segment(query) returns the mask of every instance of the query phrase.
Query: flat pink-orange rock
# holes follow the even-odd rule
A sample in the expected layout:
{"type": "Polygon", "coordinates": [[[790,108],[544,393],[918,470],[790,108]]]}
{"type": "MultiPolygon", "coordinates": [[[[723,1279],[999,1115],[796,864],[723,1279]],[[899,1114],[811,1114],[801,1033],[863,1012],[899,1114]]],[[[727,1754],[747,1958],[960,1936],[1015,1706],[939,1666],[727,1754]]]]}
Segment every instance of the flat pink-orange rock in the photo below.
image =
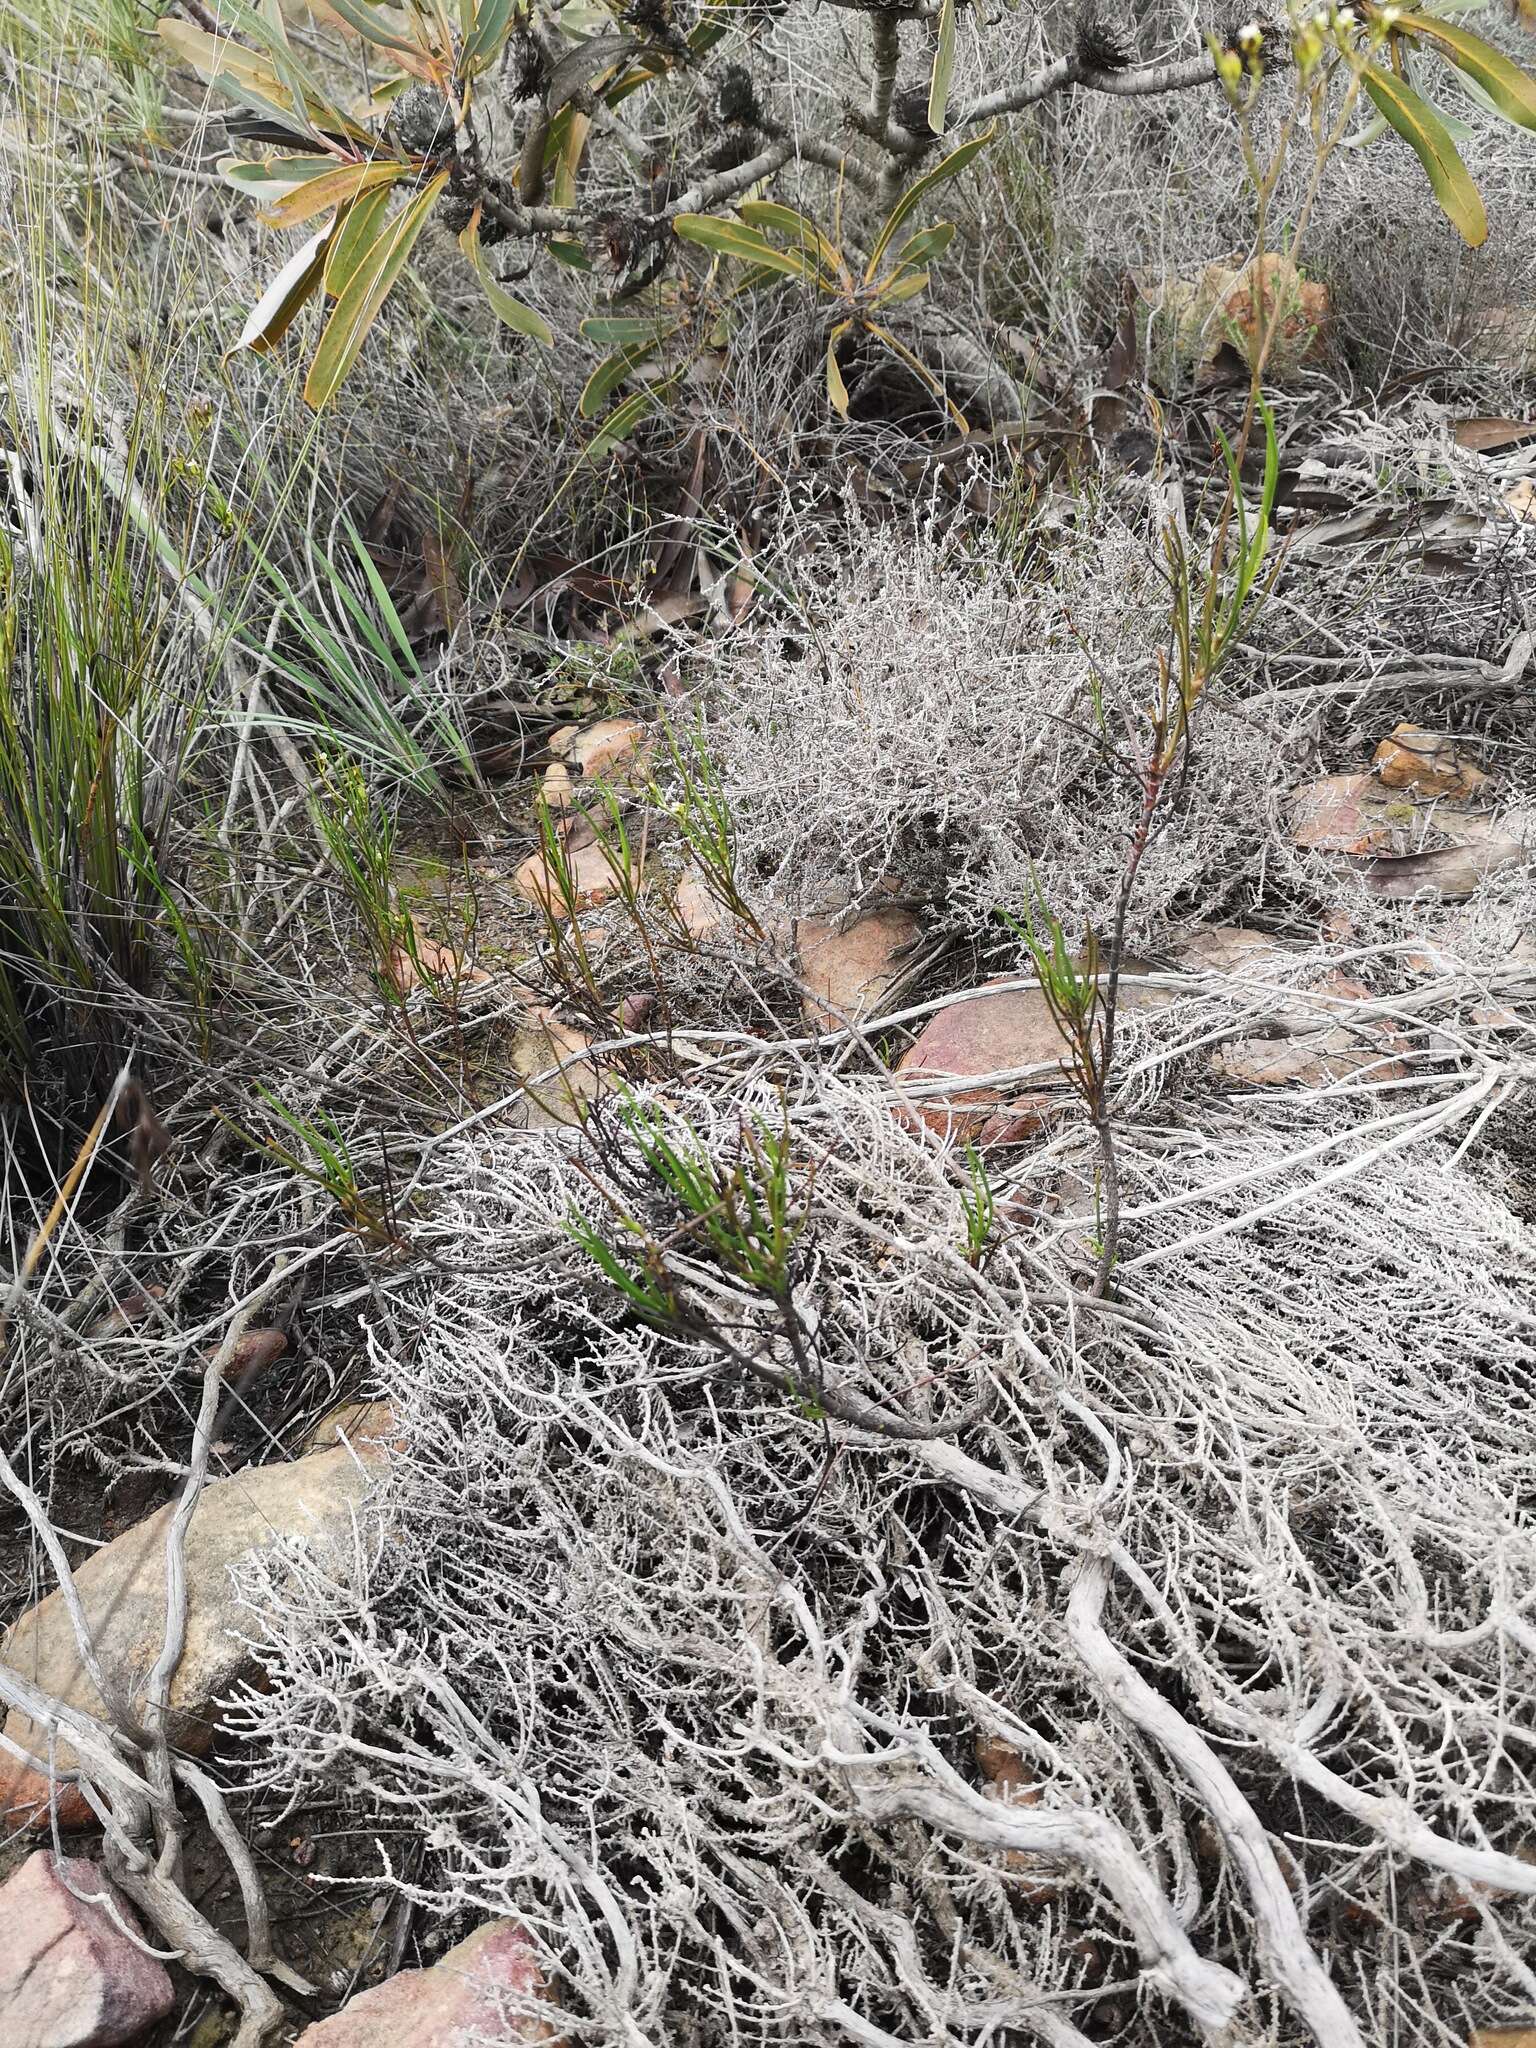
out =
{"type": "Polygon", "coordinates": [[[166,1969],[122,1930],[140,1931],[132,1910],[93,1862],[38,1850],[0,1888],[0,2009],[7,2048],[123,2048],[171,2013],[175,1990],[166,1969]]]}
{"type": "MultiPolygon", "coordinates": [[[[1044,995],[1038,988],[1010,989],[1006,977],[936,1013],[898,1064],[899,1079],[916,1085],[909,1092],[918,1116],[931,1129],[979,1144],[1018,1143],[1040,1128],[1045,1113],[1066,1099],[1071,1082],[1063,1039],[1044,995]],[[1016,1078],[969,1087],[925,1090],[922,1083],[943,1078],[962,1081],[1009,1073],[1016,1078]]],[[[1138,974],[1125,973],[1118,986],[1120,1012],[1164,1007],[1171,999],[1167,993],[1144,985],[1138,974]]]]}
{"type": "Polygon", "coordinates": [[[828,1031],[869,1016],[900,971],[902,957],[921,933],[919,921],[910,910],[893,906],[871,910],[840,930],[835,919],[813,917],[801,918],[794,929],[802,976],[809,992],[802,1002],[809,1023],[828,1031]]]}
{"type": "Polygon", "coordinates": [[[517,1922],[502,1920],[483,1925],[428,1969],[403,1971],[351,1999],[338,2014],[305,2028],[294,2048],[472,2048],[487,2048],[487,2044],[557,2043],[554,2026],[526,2010],[526,2000],[544,1996],[544,1986],[531,1940],[517,1922]]]}

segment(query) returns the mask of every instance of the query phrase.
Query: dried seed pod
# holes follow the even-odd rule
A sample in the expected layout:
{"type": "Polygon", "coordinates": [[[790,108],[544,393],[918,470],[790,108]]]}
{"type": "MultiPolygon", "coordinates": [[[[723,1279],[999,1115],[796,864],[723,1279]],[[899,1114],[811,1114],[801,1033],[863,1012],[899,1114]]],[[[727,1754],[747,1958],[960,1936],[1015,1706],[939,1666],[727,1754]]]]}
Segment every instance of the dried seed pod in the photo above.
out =
{"type": "Polygon", "coordinates": [[[387,125],[390,138],[408,154],[420,157],[444,156],[454,153],[457,124],[452,106],[436,88],[424,82],[414,82],[394,102],[387,125]]]}
{"type": "Polygon", "coordinates": [[[891,112],[894,123],[915,137],[928,138],[934,135],[928,117],[931,88],[926,84],[901,88],[892,98],[891,112]]]}
{"type": "Polygon", "coordinates": [[[514,101],[521,102],[543,98],[549,86],[550,67],[544,51],[530,35],[523,31],[515,37],[510,46],[513,81],[510,94],[514,101]]]}
{"type": "Polygon", "coordinates": [[[1133,23],[1105,0],[1086,0],[1075,22],[1075,49],[1078,62],[1089,70],[1107,72],[1128,68],[1136,61],[1137,51],[1133,23]]]}
{"type": "Polygon", "coordinates": [[[724,136],[716,145],[705,154],[703,161],[706,168],[713,173],[722,173],[734,170],[751,159],[756,147],[756,137],[750,132],[724,136]]]}
{"type": "Polygon", "coordinates": [[[760,127],[763,121],[763,114],[753,79],[745,66],[733,63],[725,66],[719,76],[716,100],[716,109],[719,121],[725,126],[760,127]]]}
{"type": "Polygon", "coordinates": [[[439,200],[436,210],[436,217],[441,226],[456,235],[462,233],[469,225],[474,213],[474,201],[448,192],[439,200]]]}

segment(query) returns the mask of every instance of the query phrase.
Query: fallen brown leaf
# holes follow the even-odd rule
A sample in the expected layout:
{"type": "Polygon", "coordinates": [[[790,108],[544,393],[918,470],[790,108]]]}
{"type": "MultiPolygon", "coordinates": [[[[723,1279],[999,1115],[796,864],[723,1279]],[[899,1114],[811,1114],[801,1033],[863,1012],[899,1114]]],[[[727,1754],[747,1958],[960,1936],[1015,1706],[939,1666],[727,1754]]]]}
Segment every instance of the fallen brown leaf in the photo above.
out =
{"type": "Polygon", "coordinates": [[[118,1336],[151,1316],[157,1303],[163,1299],[166,1291],[164,1284],[152,1283],[145,1288],[132,1290],[114,1299],[111,1307],[91,1324],[88,1334],[91,1339],[100,1340],[118,1336]]]}
{"type": "Polygon", "coordinates": [[[1469,451],[1490,453],[1509,447],[1536,436],[1536,419],[1521,420],[1502,416],[1474,416],[1455,422],[1453,432],[1457,445],[1469,451]]]}
{"type": "Polygon", "coordinates": [[[1531,830],[1527,818],[1500,820],[1463,802],[1388,789],[1372,774],[1349,774],[1322,778],[1296,792],[1292,803],[1292,834],[1295,845],[1348,861],[1364,878],[1369,893],[1390,900],[1406,900],[1428,892],[1450,902],[1469,897],[1485,877],[1525,863],[1530,857],[1523,835],[1531,830]]]}

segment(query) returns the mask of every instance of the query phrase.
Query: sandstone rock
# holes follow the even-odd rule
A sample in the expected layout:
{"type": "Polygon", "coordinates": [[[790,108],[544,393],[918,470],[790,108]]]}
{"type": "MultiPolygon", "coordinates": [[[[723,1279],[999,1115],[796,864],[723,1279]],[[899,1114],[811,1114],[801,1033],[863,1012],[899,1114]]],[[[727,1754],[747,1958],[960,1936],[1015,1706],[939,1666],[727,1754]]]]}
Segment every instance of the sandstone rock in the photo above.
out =
{"type": "MultiPolygon", "coordinates": [[[[369,1482],[370,1446],[360,1442],[286,1464],[253,1467],[208,1485],[191,1518],[185,1545],[188,1610],[185,1650],[171,1686],[169,1728],[173,1743],[195,1754],[207,1750],[214,1734],[216,1701],[249,1669],[248,1616],[237,1606],[230,1576],[232,1566],[287,1539],[318,1548],[350,1540],[356,1508],[369,1482]]],[[[172,1502],[89,1557],[75,1572],[76,1585],[102,1664],[135,1702],[161,1649],[164,1626],[164,1549],[172,1502]]],[[[80,1710],[99,1714],[103,1705],[81,1666],[69,1621],[57,1591],[21,1616],[0,1646],[0,1658],[33,1684],[80,1710]]],[[[49,1789],[46,1776],[0,1751],[0,1819],[46,1821],[49,1789]]],[[[17,1710],[3,1724],[6,1736],[40,1758],[48,1755],[49,1733],[17,1710]]],[[[94,1817],[74,1786],[58,1787],[58,1815],[65,1826],[90,1826],[94,1817]]],[[[73,1751],[61,1740],[54,1751],[62,1768],[74,1764],[73,1751]]]]}
{"type": "MultiPolygon", "coordinates": [[[[913,1106],[928,1128],[980,1144],[1017,1143],[1039,1129],[1045,1114],[1065,1099],[1071,1084],[1064,1044],[1045,997],[1039,989],[1011,989],[1008,977],[987,986],[1008,992],[978,991],[936,1013],[898,1063],[897,1074],[914,1082],[941,1076],[962,1079],[1007,1074],[1016,1078],[927,1096],[913,1106]]],[[[1121,1012],[1162,1008],[1172,999],[1168,992],[1146,986],[1139,966],[1122,972],[1118,999],[1121,1012]]]]}
{"type": "MultiPolygon", "coordinates": [[[[1276,986],[1269,1034],[1229,1040],[1212,1053],[1211,1068],[1220,1078],[1246,1086],[1326,1086],[1369,1070],[1371,1080],[1401,1078],[1408,1070],[1393,1054],[1398,1040],[1378,1020],[1353,1021],[1345,1004],[1369,999],[1368,987],[1331,971],[1299,988],[1282,981],[1276,986]]],[[[1297,949],[1270,935],[1238,927],[1216,927],[1194,934],[1180,945],[1175,956],[1180,966],[1205,968],[1244,981],[1249,996],[1260,997],[1270,969],[1282,969],[1297,949]]]]}
{"type": "Polygon", "coordinates": [[[508,1065],[530,1089],[525,1102],[525,1126],[530,1129],[579,1126],[588,1106],[602,1094],[608,1076],[588,1055],[589,1038],[575,1027],[564,1022],[551,1010],[537,1007],[529,1012],[526,1024],[516,1033],[506,1054],[508,1065]]]}
{"type": "Polygon", "coordinates": [[[569,741],[565,756],[578,768],[582,776],[628,787],[637,786],[645,781],[654,747],[641,723],[634,718],[616,717],[603,720],[576,732],[569,741]]]}
{"type": "Polygon", "coordinates": [[[289,1344],[286,1334],[280,1329],[264,1327],[246,1330],[237,1341],[224,1367],[224,1381],[227,1386],[247,1386],[285,1355],[289,1344]]]}
{"type": "Polygon", "coordinates": [[[432,934],[420,918],[413,914],[411,943],[393,948],[389,960],[390,979],[400,993],[405,994],[422,984],[440,993],[448,994],[473,984],[486,984],[490,978],[486,971],[470,964],[464,949],[432,934]]]}
{"type": "Polygon", "coordinates": [[[517,1923],[506,1919],[482,1926],[428,1969],[403,1971],[354,1997],[338,2014],[305,2028],[294,2048],[470,2048],[492,2043],[557,2043],[556,2028],[540,2019],[508,2011],[508,1999],[543,1995],[544,1987],[531,1940],[517,1923]]]}
{"type": "Polygon", "coordinates": [[[172,1981],[161,1963],[134,1944],[100,1898],[107,1893],[124,1925],[139,1931],[132,1911],[94,1863],[76,1857],[57,1860],[50,1851],[32,1854],[0,1889],[0,2014],[4,2017],[7,2048],[120,2048],[169,2014],[175,2001],[172,1981]]]}
{"type": "Polygon", "coordinates": [[[870,1015],[899,973],[902,955],[920,935],[921,927],[913,912],[892,905],[868,912],[842,930],[831,918],[807,917],[796,922],[795,937],[803,977],[811,992],[802,999],[806,1020],[819,1029],[832,1030],[870,1015]]]}
{"type": "Polygon", "coordinates": [[[303,1448],[305,1455],[349,1443],[367,1457],[377,1448],[397,1450],[404,1447],[393,1405],[385,1400],[345,1402],[328,1411],[310,1434],[303,1448]]]}
{"type": "Polygon", "coordinates": [[[1406,832],[1411,831],[1417,817],[1416,807],[1407,797],[1393,797],[1370,773],[1349,773],[1325,777],[1302,787],[1292,798],[1291,825],[1293,842],[1302,849],[1357,855],[1393,850],[1406,832]]]}
{"type": "Polygon", "coordinates": [[[542,777],[540,788],[544,801],[552,810],[561,811],[569,809],[575,802],[574,787],[570,771],[563,761],[557,760],[551,764],[542,777]]]}
{"type": "MultiPolygon", "coordinates": [[[[574,893],[574,907],[578,911],[598,907],[619,894],[619,879],[596,839],[577,845],[573,839],[566,844],[565,857],[574,893]]],[[[540,846],[518,865],[512,876],[512,886],[525,899],[563,917],[569,909],[557,877],[540,846]]]]}
{"type": "Polygon", "coordinates": [[[1431,733],[1410,724],[1400,724],[1378,745],[1372,762],[1379,782],[1392,789],[1407,788],[1434,794],[1469,796],[1490,779],[1453,740],[1431,733]]]}
{"type": "Polygon", "coordinates": [[[1038,1776],[1025,1762],[1020,1752],[1000,1737],[982,1734],[977,1737],[974,1745],[976,1760],[986,1782],[984,1789],[990,1797],[995,1795],[1006,1803],[1027,1806],[1039,1804],[1042,1795],[1038,1776]]]}
{"type": "Polygon", "coordinates": [[[553,808],[589,803],[600,786],[622,797],[640,792],[648,781],[656,743],[638,719],[622,716],[600,720],[588,726],[564,725],[549,736],[548,746],[555,759],[543,778],[542,790],[553,808]]]}
{"type": "Polygon", "coordinates": [[[729,915],[697,875],[690,872],[679,881],[673,895],[673,908],[678,923],[685,936],[696,945],[723,937],[730,924],[729,915]]]}

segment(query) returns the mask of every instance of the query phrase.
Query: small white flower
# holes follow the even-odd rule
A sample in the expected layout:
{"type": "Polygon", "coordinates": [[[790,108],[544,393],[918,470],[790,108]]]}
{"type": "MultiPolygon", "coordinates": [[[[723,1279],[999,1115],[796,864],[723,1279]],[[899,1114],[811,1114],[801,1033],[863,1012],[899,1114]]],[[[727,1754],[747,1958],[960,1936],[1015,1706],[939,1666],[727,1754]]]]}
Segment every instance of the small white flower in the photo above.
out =
{"type": "Polygon", "coordinates": [[[1240,48],[1246,53],[1250,53],[1261,46],[1263,39],[1263,32],[1257,21],[1249,21],[1239,28],[1236,39],[1240,48]]]}

